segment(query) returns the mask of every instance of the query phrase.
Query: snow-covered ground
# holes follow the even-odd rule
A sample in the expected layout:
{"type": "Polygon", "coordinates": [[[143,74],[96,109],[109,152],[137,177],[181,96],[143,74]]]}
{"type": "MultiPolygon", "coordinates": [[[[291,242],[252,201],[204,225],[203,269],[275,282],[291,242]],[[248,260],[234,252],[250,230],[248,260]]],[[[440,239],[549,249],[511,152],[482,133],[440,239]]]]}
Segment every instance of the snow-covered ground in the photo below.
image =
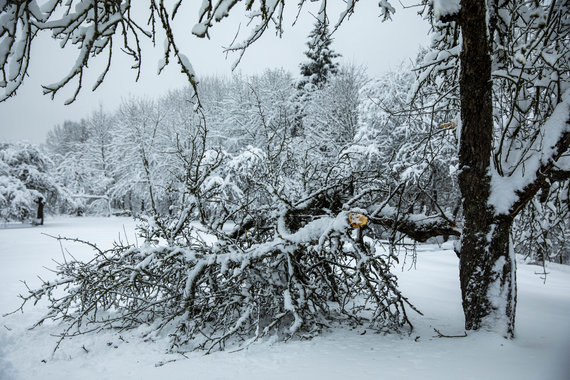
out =
{"type": "MultiPolygon", "coordinates": [[[[449,245],[420,245],[416,270],[397,269],[400,286],[408,297],[425,315],[421,317],[410,311],[415,327],[411,335],[403,334],[381,335],[363,327],[356,329],[336,329],[309,341],[272,342],[265,341],[235,353],[219,352],[205,356],[199,352],[182,355],[165,353],[166,341],[144,342],[137,338],[137,333],[86,335],[65,342],[52,357],[52,351],[57,338],[53,337],[60,329],[57,325],[48,324],[32,330],[27,329],[46,311],[45,306],[26,307],[24,312],[0,318],[0,380],[17,379],[83,379],[405,379],[508,379],[570,380],[570,267],[552,264],[548,268],[549,274],[545,284],[535,272],[539,268],[518,263],[518,288],[517,339],[508,341],[493,333],[477,333],[464,338],[436,338],[434,328],[448,335],[460,335],[464,333],[458,277],[458,260],[449,245]]],[[[19,307],[17,294],[26,290],[20,280],[25,280],[32,286],[39,284],[36,274],[49,279],[50,272],[42,267],[54,267],[52,260],[61,258],[61,247],[57,241],[43,234],[60,235],[92,241],[104,247],[121,238],[135,239],[134,222],[126,218],[98,218],[87,217],[46,219],[46,225],[32,228],[20,226],[0,227],[0,315],[19,307]]],[[[91,251],[77,244],[67,243],[63,246],[76,257],[87,258],[91,251]]]]}

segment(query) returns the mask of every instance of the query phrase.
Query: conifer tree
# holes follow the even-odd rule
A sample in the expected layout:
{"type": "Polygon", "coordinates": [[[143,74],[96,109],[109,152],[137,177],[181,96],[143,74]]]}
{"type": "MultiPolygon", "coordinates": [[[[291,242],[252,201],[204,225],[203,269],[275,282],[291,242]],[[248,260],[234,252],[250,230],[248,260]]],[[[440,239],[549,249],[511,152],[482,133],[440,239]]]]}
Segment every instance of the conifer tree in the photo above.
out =
{"type": "Polygon", "coordinates": [[[330,36],[328,28],[328,23],[326,19],[318,18],[313,29],[309,35],[309,41],[307,42],[308,50],[304,53],[309,60],[300,65],[301,77],[298,83],[298,89],[303,90],[307,84],[311,84],[320,89],[326,83],[327,79],[330,74],[336,74],[338,70],[338,64],[332,60],[341,56],[330,48],[333,40],[330,36]]]}
{"type": "Polygon", "coordinates": [[[333,41],[328,30],[328,21],[326,16],[317,18],[313,30],[309,33],[307,45],[309,49],[304,53],[309,60],[300,64],[300,69],[301,77],[296,84],[298,91],[296,97],[297,103],[295,107],[297,115],[292,125],[291,136],[294,137],[303,135],[304,131],[303,120],[307,113],[305,109],[312,96],[311,93],[317,89],[322,89],[327,81],[329,74],[338,74],[338,64],[332,61],[341,55],[333,51],[330,47],[333,41]]]}

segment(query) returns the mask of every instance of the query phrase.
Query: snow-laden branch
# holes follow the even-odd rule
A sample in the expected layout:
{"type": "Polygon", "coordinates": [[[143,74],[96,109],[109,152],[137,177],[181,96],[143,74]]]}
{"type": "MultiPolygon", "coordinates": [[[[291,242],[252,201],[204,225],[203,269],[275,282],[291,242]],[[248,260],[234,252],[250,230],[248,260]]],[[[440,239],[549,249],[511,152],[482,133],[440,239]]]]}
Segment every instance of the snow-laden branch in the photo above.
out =
{"type": "Polygon", "coordinates": [[[520,150],[528,152],[526,156],[519,160],[522,164],[517,165],[513,172],[507,175],[500,175],[496,169],[491,169],[491,191],[488,204],[494,208],[497,215],[504,214],[515,216],[521,209],[538,191],[546,180],[562,180],[569,177],[570,167],[568,158],[564,157],[570,146],[570,89],[564,93],[561,101],[554,110],[539,132],[539,138],[535,139],[530,146],[520,150]]]}
{"type": "Polygon", "coordinates": [[[461,229],[457,226],[456,222],[444,215],[430,215],[399,212],[396,208],[386,205],[376,207],[369,220],[388,229],[393,229],[419,242],[424,242],[433,237],[440,236],[461,236],[461,229]]]}
{"type": "Polygon", "coordinates": [[[209,245],[196,238],[187,246],[146,245],[141,247],[119,245],[108,251],[97,250],[93,261],[82,262],[67,258],[55,271],[57,278],[22,296],[24,303],[47,298],[51,305],[49,312],[37,325],[48,319],[65,322],[59,343],[66,338],[107,328],[131,328],[150,323],[157,331],[167,331],[172,340],[172,349],[222,349],[227,345],[244,345],[277,331],[287,337],[295,336],[310,337],[336,320],[366,321],[380,330],[396,329],[406,324],[411,326],[405,312],[405,305],[417,311],[397,289],[396,277],[391,274],[385,253],[374,246],[353,237],[344,211],[334,218],[324,217],[307,224],[292,234],[288,231],[283,218],[279,219],[278,234],[271,240],[254,244],[245,250],[231,240],[222,240],[209,245]]]}

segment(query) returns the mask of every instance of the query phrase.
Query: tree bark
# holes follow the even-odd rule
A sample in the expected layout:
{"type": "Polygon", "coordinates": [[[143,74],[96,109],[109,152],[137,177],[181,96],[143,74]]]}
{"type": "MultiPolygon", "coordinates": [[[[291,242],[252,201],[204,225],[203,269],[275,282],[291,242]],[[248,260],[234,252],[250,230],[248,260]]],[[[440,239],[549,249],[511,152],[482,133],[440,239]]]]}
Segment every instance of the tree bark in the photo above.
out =
{"type": "Polygon", "coordinates": [[[491,63],[491,48],[488,37],[485,0],[462,0],[460,20],[463,40],[461,59],[460,91],[462,124],[460,148],[460,165],[459,184],[463,198],[464,224],[460,253],[460,278],[466,329],[471,330],[485,329],[499,331],[508,337],[513,337],[516,298],[515,263],[510,247],[510,230],[513,219],[509,216],[496,216],[493,208],[489,206],[490,184],[489,170],[492,147],[493,121],[491,63]]]}

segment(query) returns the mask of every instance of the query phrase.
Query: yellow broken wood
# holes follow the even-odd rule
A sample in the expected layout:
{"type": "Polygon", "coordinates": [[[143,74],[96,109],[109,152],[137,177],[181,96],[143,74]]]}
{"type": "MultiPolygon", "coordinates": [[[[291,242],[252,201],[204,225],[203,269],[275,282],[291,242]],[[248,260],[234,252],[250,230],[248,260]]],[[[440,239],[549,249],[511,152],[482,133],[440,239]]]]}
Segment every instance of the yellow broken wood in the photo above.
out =
{"type": "Polygon", "coordinates": [[[348,215],[348,220],[351,227],[356,228],[366,225],[369,221],[368,217],[365,215],[360,213],[354,212],[349,212],[348,215]]]}
{"type": "Polygon", "coordinates": [[[455,122],[451,121],[443,124],[438,127],[440,128],[444,128],[449,127],[449,129],[454,129],[458,126],[457,125],[455,122]]]}

